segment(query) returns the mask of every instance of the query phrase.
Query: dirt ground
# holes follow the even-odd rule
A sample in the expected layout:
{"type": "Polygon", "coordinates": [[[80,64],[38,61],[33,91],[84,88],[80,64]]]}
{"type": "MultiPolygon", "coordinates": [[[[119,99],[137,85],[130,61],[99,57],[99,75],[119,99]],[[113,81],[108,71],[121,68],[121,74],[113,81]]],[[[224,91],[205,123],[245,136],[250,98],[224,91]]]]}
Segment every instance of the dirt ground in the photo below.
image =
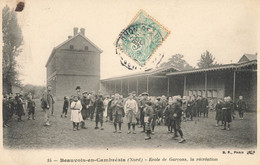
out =
{"type": "MultiPolygon", "coordinates": [[[[221,130],[222,127],[216,127],[215,112],[209,112],[209,118],[194,118],[194,121],[182,122],[182,128],[186,142],[181,144],[176,140],[172,139],[173,134],[167,133],[167,127],[163,125],[157,126],[155,128],[155,134],[153,135],[151,140],[144,140],[145,134],[141,133],[142,129],[137,127],[136,130],[137,134],[127,134],[127,124],[124,122],[122,126],[122,133],[113,133],[113,124],[109,122],[104,122],[104,130],[95,130],[95,121],[86,120],[87,130],[72,131],[72,123],[69,118],[61,118],[62,102],[57,102],[55,105],[55,109],[54,116],[51,116],[51,126],[48,127],[44,126],[44,113],[40,107],[40,102],[37,100],[36,116],[36,120],[27,120],[27,115],[23,117],[24,122],[17,122],[17,116],[14,116],[9,123],[9,127],[3,129],[3,142],[5,148],[18,149],[35,149],[58,148],[100,148],[104,149],[117,148],[196,148],[239,148],[243,149],[248,148],[256,148],[257,144],[257,118],[256,113],[253,112],[244,114],[244,120],[240,120],[236,119],[232,121],[230,131],[221,130]]],[[[68,115],[70,117],[70,111],[68,115]]]]}

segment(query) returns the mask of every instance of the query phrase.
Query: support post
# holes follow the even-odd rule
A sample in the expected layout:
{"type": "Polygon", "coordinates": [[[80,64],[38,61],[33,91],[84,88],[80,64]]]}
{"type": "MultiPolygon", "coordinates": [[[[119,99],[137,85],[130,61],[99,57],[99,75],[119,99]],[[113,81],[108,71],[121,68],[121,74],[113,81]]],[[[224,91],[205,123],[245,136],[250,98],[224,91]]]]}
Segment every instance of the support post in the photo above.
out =
{"type": "Polygon", "coordinates": [[[122,78],[121,81],[121,95],[123,95],[122,90],[122,78]]]}
{"type": "Polygon", "coordinates": [[[128,88],[128,95],[129,93],[129,79],[127,80],[128,88]]]}
{"type": "Polygon", "coordinates": [[[136,82],[137,80],[136,89],[136,93],[138,97],[138,89],[139,83],[137,78],[136,82]]]}
{"type": "Polygon", "coordinates": [[[167,81],[168,81],[167,96],[171,95],[169,93],[170,87],[170,83],[169,76],[167,81]]]}
{"type": "Polygon", "coordinates": [[[117,93],[116,90],[116,79],[115,82],[115,93],[117,93]]]}
{"type": "Polygon", "coordinates": [[[184,76],[184,85],[183,92],[183,96],[185,96],[186,90],[186,76],[184,76]]]}
{"type": "Polygon", "coordinates": [[[235,97],[236,83],[236,71],[234,71],[233,80],[233,102],[235,102],[235,98],[237,97],[235,97]]]}
{"type": "Polygon", "coordinates": [[[207,99],[207,71],[205,74],[205,96],[207,99]]]}
{"type": "Polygon", "coordinates": [[[147,91],[146,91],[149,95],[149,76],[147,76],[147,91]]]}

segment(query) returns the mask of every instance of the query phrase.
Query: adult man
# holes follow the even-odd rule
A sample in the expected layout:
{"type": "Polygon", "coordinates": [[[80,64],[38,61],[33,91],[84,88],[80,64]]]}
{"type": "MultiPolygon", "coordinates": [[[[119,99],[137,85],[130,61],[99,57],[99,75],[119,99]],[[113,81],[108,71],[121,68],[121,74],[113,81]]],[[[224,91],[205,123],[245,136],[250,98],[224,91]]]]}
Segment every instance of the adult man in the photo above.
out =
{"type": "Polygon", "coordinates": [[[76,96],[77,94],[79,101],[82,97],[81,88],[82,87],[78,86],[76,88],[76,96]]]}
{"type": "Polygon", "coordinates": [[[53,97],[51,93],[51,86],[47,86],[47,92],[44,92],[42,98],[42,107],[45,113],[45,125],[48,126],[50,125],[49,114],[50,116],[50,110],[53,113],[54,106],[53,108],[54,101],[53,97]]]}
{"type": "Polygon", "coordinates": [[[123,101],[124,100],[120,99],[120,95],[117,92],[115,95],[115,99],[111,102],[111,106],[113,117],[113,121],[115,130],[114,133],[118,132],[117,131],[117,122],[119,125],[119,129],[118,133],[121,133],[121,128],[122,118],[124,114],[123,105],[123,101]]]}
{"type": "Polygon", "coordinates": [[[247,108],[246,105],[245,101],[243,100],[243,96],[239,96],[239,99],[236,104],[236,109],[238,110],[239,114],[239,119],[243,119],[244,112],[246,109],[247,108]]]}
{"type": "Polygon", "coordinates": [[[143,128],[143,131],[141,132],[145,132],[145,128],[144,117],[144,109],[146,104],[149,100],[148,99],[149,94],[147,92],[143,92],[142,95],[143,98],[142,99],[140,102],[140,123],[143,128]]]}
{"type": "Polygon", "coordinates": [[[124,110],[127,118],[128,128],[128,134],[131,133],[130,130],[131,125],[132,125],[133,131],[132,133],[135,134],[135,129],[136,119],[136,115],[138,111],[138,107],[137,103],[133,98],[133,93],[129,93],[128,101],[127,99],[124,106],[124,110]]]}

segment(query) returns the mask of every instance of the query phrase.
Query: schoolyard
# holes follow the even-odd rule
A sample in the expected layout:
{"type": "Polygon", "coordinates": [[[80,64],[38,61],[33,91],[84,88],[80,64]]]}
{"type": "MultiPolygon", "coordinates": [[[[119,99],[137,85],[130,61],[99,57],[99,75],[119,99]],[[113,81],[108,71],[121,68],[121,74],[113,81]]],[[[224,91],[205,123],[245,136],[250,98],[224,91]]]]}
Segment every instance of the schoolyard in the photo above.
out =
{"type": "Polygon", "coordinates": [[[257,117],[255,112],[245,113],[243,120],[236,119],[232,121],[230,131],[220,129],[223,127],[216,127],[215,112],[209,112],[209,118],[200,117],[194,118],[194,121],[182,122],[182,128],[186,142],[181,144],[176,140],[172,139],[173,134],[167,132],[167,127],[163,125],[165,124],[155,127],[155,134],[153,135],[151,140],[144,140],[145,134],[141,133],[142,128],[136,128],[136,134],[127,134],[127,124],[124,122],[122,126],[122,133],[113,133],[114,128],[112,122],[104,122],[104,130],[95,130],[95,121],[86,120],[87,129],[82,129],[78,131],[72,131],[72,123],[70,120],[70,111],[67,118],[61,118],[62,106],[63,102],[59,101],[55,103],[55,107],[54,116],[51,116],[51,126],[44,126],[44,113],[40,107],[40,102],[36,101],[37,106],[36,111],[36,120],[27,120],[27,113],[23,118],[23,122],[17,122],[17,116],[14,116],[9,123],[9,127],[3,129],[3,143],[5,148],[16,149],[29,149],[74,148],[100,148],[104,149],[115,148],[185,148],[189,149],[200,148],[208,148],[212,149],[219,148],[233,148],[235,149],[256,148],[257,144],[257,117]]]}

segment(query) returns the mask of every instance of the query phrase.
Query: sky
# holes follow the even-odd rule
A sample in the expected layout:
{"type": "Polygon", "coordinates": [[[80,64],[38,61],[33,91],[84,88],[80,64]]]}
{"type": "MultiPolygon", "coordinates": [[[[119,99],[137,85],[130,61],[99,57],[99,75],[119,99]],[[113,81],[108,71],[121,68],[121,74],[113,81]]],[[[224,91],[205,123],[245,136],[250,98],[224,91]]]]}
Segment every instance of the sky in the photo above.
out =
{"type": "MultiPolygon", "coordinates": [[[[26,0],[24,12],[18,13],[18,18],[22,29],[24,40],[23,51],[18,58],[18,62],[21,67],[19,70],[23,84],[46,85],[46,70],[45,65],[54,47],[67,40],[68,35],[73,35],[73,27],[85,28],[85,35],[103,51],[101,55],[101,79],[107,78],[120,75],[129,74],[133,72],[120,65],[120,57],[116,55],[114,43],[122,29],[126,28],[127,26],[141,8],[145,11],[159,22],[171,32],[169,36],[156,51],[153,55],[154,58],[160,53],[165,55],[162,62],[166,61],[174,54],[183,54],[185,59],[190,65],[195,66],[200,58],[201,54],[207,50],[213,55],[218,63],[225,64],[238,61],[244,53],[255,54],[257,51],[257,6],[256,1],[234,0],[200,0],[196,1],[188,0],[185,1],[175,0],[170,1],[166,0],[159,1],[153,0],[144,0],[140,1],[134,0],[129,1],[123,0],[113,0],[109,1],[93,0],[26,0]]],[[[148,63],[147,66],[154,67],[153,65],[148,63]]]]}

